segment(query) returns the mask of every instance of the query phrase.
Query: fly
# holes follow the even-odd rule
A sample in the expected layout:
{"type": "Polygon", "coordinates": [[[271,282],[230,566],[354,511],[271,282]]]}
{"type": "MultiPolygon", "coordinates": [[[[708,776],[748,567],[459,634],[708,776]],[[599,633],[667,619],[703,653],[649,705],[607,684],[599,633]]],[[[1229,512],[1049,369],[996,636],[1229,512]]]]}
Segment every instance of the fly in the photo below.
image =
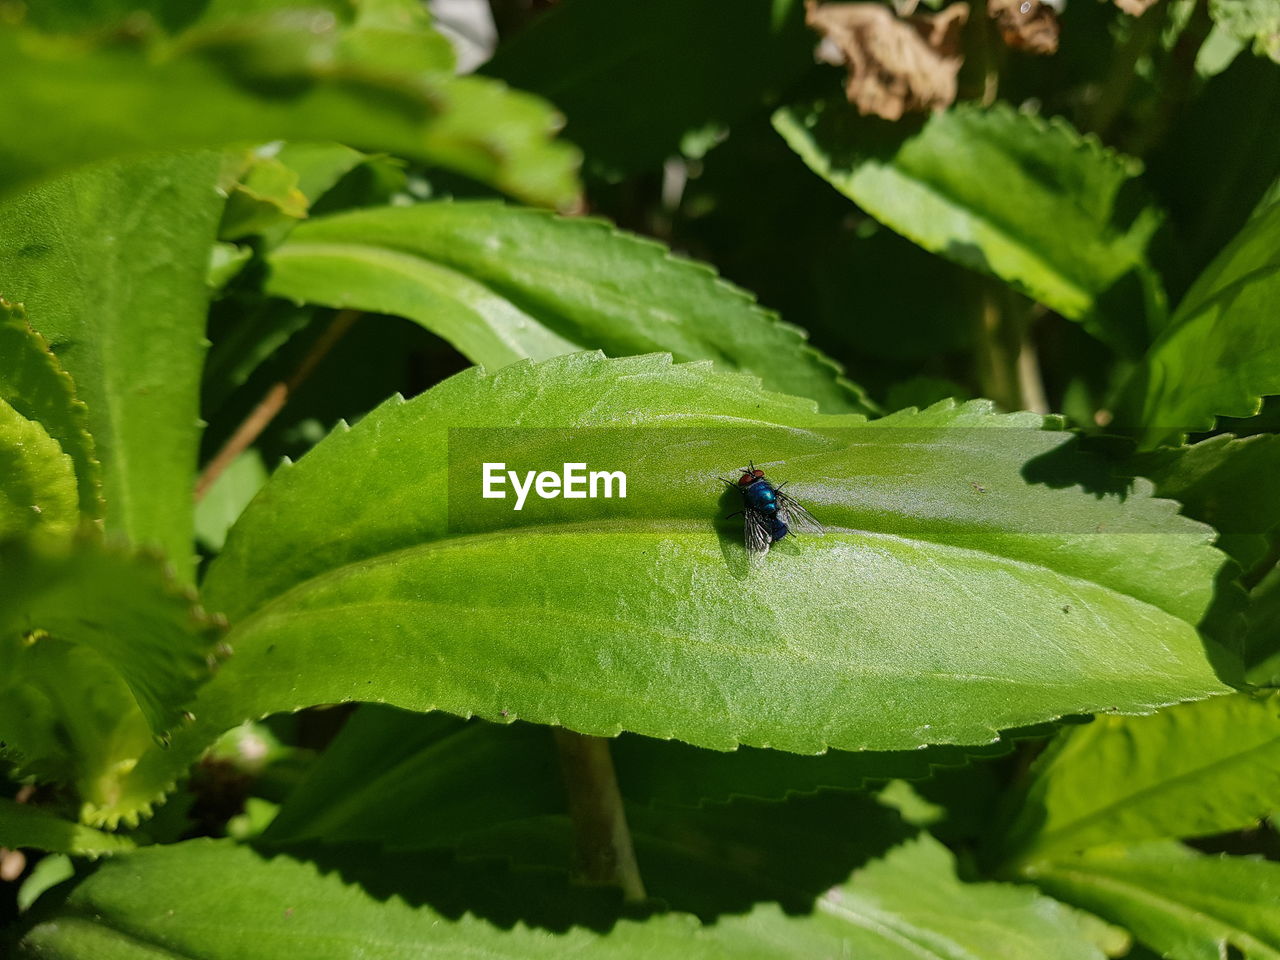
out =
{"type": "Polygon", "coordinates": [[[800,532],[823,536],[824,530],[820,523],[793,498],[781,490],[785,484],[773,485],[752,462],[735,482],[722,479],[726,484],[736,488],[743,497],[743,510],[729,516],[743,515],[745,542],[749,554],[754,557],[765,556],[772,544],[791,534],[800,532]]]}

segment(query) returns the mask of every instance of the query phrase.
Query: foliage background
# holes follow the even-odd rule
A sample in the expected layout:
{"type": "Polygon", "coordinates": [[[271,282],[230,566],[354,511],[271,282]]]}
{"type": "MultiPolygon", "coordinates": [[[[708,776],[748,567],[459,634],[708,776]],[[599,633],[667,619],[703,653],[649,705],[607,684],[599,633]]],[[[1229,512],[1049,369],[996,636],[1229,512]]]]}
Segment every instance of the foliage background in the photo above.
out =
{"type": "MultiPolygon", "coordinates": [[[[6,946],[28,957],[496,956],[992,957],[1280,957],[1280,876],[1275,869],[1280,625],[1277,259],[1280,243],[1279,10],[1273,0],[1159,0],[1148,8],[1075,0],[1060,11],[974,3],[953,57],[956,103],[893,120],[859,113],[844,68],[815,61],[814,10],[792,0],[493,2],[496,50],[471,74],[417,0],[106,0],[0,7],[0,309],[0,871],[6,946]],[[449,459],[466,430],[499,435],[510,463],[622,463],[645,484],[635,497],[493,515],[450,494],[449,459]],[[829,527],[752,563],[720,482],[753,456],[829,527]]],[[[850,13],[883,25],[845,57],[874,57],[892,81],[889,35],[923,45],[932,9],[850,13]]]]}

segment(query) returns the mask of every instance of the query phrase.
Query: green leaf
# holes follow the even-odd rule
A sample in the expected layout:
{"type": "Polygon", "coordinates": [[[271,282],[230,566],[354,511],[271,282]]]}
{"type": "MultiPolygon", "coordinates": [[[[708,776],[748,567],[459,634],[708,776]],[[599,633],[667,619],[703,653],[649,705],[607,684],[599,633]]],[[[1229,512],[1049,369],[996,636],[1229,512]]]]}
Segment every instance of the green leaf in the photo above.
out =
{"type": "Polygon", "coordinates": [[[45,809],[0,798],[0,846],[11,848],[31,848],[46,851],[88,856],[114,853],[134,848],[134,843],[129,838],[110,834],[64,819],[45,809]]]}
{"type": "Polygon", "coordinates": [[[257,450],[250,448],[234,460],[216,480],[196,507],[195,526],[197,540],[207,549],[217,553],[225,543],[226,533],[267,479],[268,472],[257,450]]]}
{"type": "Polygon", "coordinates": [[[88,423],[101,461],[106,530],[136,544],[161,546],[182,580],[193,574],[192,499],[198,443],[198,396],[207,295],[206,276],[221,200],[213,188],[219,164],[216,154],[156,158],[86,170],[9,199],[0,208],[0,294],[24,302],[88,409],[88,423]]]}
{"type": "Polygon", "coordinates": [[[39,424],[23,417],[0,398],[0,541],[38,529],[56,536],[67,535],[77,528],[79,521],[75,472],[71,459],[39,424]]]}
{"type": "Polygon", "coordinates": [[[1247,627],[1243,645],[1248,682],[1264,686],[1280,686],[1280,564],[1271,570],[1250,592],[1247,627]]]}
{"type": "Polygon", "coordinates": [[[160,735],[183,718],[183,709],[192,699],[198,685],[207,680],[220,629],[196,604],[193,590],[176,585],[159,560],[104,546],[95,537],[82,537],[70,544],[14,541],[0,547],[0,563],[8,599],[0,618],[0,626],[9,664],[17,664],[48,638],[82,644],[96,651],[124,678],[153,730],[160,735]]]}
{"type": "Polygon", "coordinates": [[[0,549],[0,579],[6,591],[0,618],[0,741],[12,754],[24,774],[70,786],[80,802],[81,819],[96,824],[132,821],[163,793],[160,788],[138,793],[125,784],[140,757],[156,746],[156,737],[180,720],[198,685],[209,677],[219,631],[193,603],[189,592],[174,583],[157,559],[133,555],[83,537],[68,543],[9,543],[0,549]]]}
{"type": "Polygon", "coordinates": [[[1212,0],[1209,6],[1210,14],[1215,22],[1241,41],[1252,44],[1253,52],[1270,58],[1280,64],[1280,3],[1275,0],[1212,0]]]}
{"type": "Polygon", "coordinates": [[[1139,454],[1131,462],[1132,470],[1155,481],[1157,495],[1182,501],[1185,515],[1209,524],[1220,532],[1218,544],[1248,570],[1261,561],[1268,551],[1267,536],[1280,522],[1280,435],[1259,434],[1242,440],[1225,433],[1191,446],[1161,449],[1139,454]]]}
{"type": "Polygon", "coordinates": [[[452,343],[469,359],[492,368],[526,358],[543,359],[586,348],[599,348],[614,356],[669,350],[679,360],[713,359],[726,368],[756,373],[768,387],[812,397],[829,412],[867,411],[865,395],[841,377],[838,365],[804,343],[804,334],[757,306],[749,294],[719,279],[708,266],[673,257],[665,247],[596,221],[558,218],[542,212],[483,202],[446,202],[358,211],[310,221],[294,230],[286,243],[270,254],[267,292],[290,299],[408,316],[452,343]]]}
{"type": "Polygon", "coordinates": [[[219,240],[241,240],[251,234],[260,233],[281,223],[289,223],[307,217],[308,196],[300,190],[298,173],[268,152],[250,152],[227,163],[236,168],[234,174],[223,173],[232,180],[219,229],[219,240]]]}
{"type": "Polygon", "coordinates": [[[8,303],[0,297],[0,398],[22,416],[39,424],[73,462],[79,509],[86,519],[96,519],[102,515],[100,466],[96,458],[85,405],[76,398],[74,385],[44,338],[31,329],[22,306],[8,303]]]}
{"type": "Polygon", "coordinates": [[[1148,447],[1170,439],[1177,443],[1183,434],[1211,428],[1217,416],[1248,417],[1259,412],[1262,396],[1280,393],[1280,327],[1271,308],[1280,292],[1280,207],[1277,203],[1254,217],[1201,275],[1179,305],[1167,328],[1151,347],[1126,386],[1115,422],[1139,430],[1148,447]]]}
{"type": "Polygon", "coordinates": [[[412,27],[397,37],[378,24],[393,8],[364,0],[356,24],[349,28],[331,13],[295,3],[272,12],[234,11],[235,15],[208,18],[170,42],[124,30],[97,32],[89,39],[48,36],[13,27],[0,32],[0,56],[8,66],[0,93],[0,121],[25,131],[0,162],[0,184],[11,187],[76,164],[125,154],[275,140],[333,140],[445,166],[529,201],[564,206],[575,200],[577,152],[551,139],[559,120],[543,101],[483,77],[453,77],[440,59],[410,50],[417,43],[437,47],[441,41],[426,26],[412,27]],[[27,124],[30,116],[46,116],[47,123],[27,124]]]}
{"type": "Polygon", "coordinates": [[[683,149],[699,154],[690,141],[711,139],[764,102],[777,96],[812,67],[815,38],[804,25],[802,6],[797,0],[704,0],[696,4],[673,0],[615,0],[607,5],[571,0],[558,6],[504,43],[483,72],[546,97],[567,115],[566,136],[584,149],[590,169],[613,179],[655,167],[683,149]]]}
{"type": "Polygon", "coordinates": [[[126,960],[174,957],[226,960],[251,954],[261,960],[296,956],[324,943],[327,958],[415,958],[481,953],[496,960],[583,955],[630,958],[680,955],[695,960],[778,960],[843,955],[890,960],[1021,960],[1031,953],[1045,960],[1101,960],[1102,953],[1087,936],[1097,930],[1066,908],[1028,889],[996,884],[964,884],[956,880],[951,855],[936,842],[924,837],[901,847],[818,900],[810,917],[787,917],[773,904],[705,927],[686,915],[672,914],[619,923],[603,934],[578,925],[558,932],[522,924],[504,930],[461,910],[443,913],[434,903],[448,901],[448,876],[433,878],[428,865],[401,871],[420,889],[436,881],[428,899],[379,898],[374,892],[315,865],[281,856],[266,860],[249,848],[224,841],[200,840],[142,849],[111,858],[72,890],[64,906],[28,931],[18,945],[19,955],[126,960]]]}
{"type": "MultiPolygon", "coordinates": [[[[505,726],[390,710],[370,704],[360,711],[289,799],[261,840],[265,844],[329,859],[337,845],[402,851],[449,849],[465,860],[496,860],[567,877],[573,868],[574,835],[551,730],[527,724],[505,726]]],[[[864,793],[832,792],[780,802],[742,800],[695,809],[660,808],[626,798],[626,815],[647,894],[672,908],[706,917],[742,912],[761,900],[777,901],[790,911],[806,911],[814,897],[843,880],[852,869],[881,854],[913,832],[895,812],[864,793]],[[857,832],[843,829],[851,821],[860,824],[857,832]]]]}
{"type": "Polygon", "coordinates": [[[814,171],[879,221],[925,248],[967,267],[997,277],[1067,317],[1082,321],[1090,332],[1125,352],[1139,352],[1148,339],[1140,320],[1144,301],[1153,298],[1145,249],[1160,219],[1153,209],[1135,203],[1131,181],[1140,172],[1139,162],[1110,152],[1057,117],[1046,123],[1002,104],[986,109],[964,104],[931,116],[918,132],[904,132],[904,126],[861,117],[842,98],[804,107],[787,107],[774,114],[775,128],[814,171]]]}
{"type": "Polygon", "coordinates": [[[1277,960],[1280,956],[1280,914],[1275,907],[1280,898],[1280,864],[1250,857],[1199,854],[1173,842],[1154,842],[1133,847],[1096,850],[1077,857],[1039,863],[1028,871],[1037,884],[1053,895],[1127,927],[1141,941],[1172,960],[1214,960],[1235,955],[1245,960],[1277,960]]]}
{"type": "Polygon", "coordinates": [[[1209,546],[1210,533],[1138,484],[1123,497],[1077,486],[1093,464],[1037,415],[992,415],[989,404],[944,405],[877,420],[819,414],[805,401],[764,392],[753,379],[657,357],[611,359],[585,354],[456,376],[410,402],[392,401],[319,443],[299,464],[278,471],[240,519],[205,581],[205,602],[231,617],[236,655],[199,698],[197,728],[135,771],[154,793],[219,733],[245,719],[319,703],[375,699],[412,709],[525,719],[607,736],[626,730],[723,749],[742,743],[813,753],[825,748],[896,750],[932,743],[986,743],[998,730],[1101,709],[1144,712],[1156,705],[1222,691],[1194,627],[1209,606],[1222,555],[1209,546]],[[764,564],[748,564],[739,521],[723,521],[739,498],[719,480],[754,455],[829,527],[827,537],[780,544],[764,564]],[[478,456],[524,469],[574,460],[628,472],[635,487],[627,499],[547,500],[515,513],[511,500],[481,500],[478,456]]]}
{"type": "Polygon", "coordinates": [[[1106,844],[1213,834],[1251,826],[1274,809],[1280,789],[1280,694],[1261,697],[1238,694],[1173,707],[1148,717],[1099,717],[1091,724],[1068,731],[1037,761],[1027,797],[1007,840],[1008,847],[1022,865],[1106,844]]]}

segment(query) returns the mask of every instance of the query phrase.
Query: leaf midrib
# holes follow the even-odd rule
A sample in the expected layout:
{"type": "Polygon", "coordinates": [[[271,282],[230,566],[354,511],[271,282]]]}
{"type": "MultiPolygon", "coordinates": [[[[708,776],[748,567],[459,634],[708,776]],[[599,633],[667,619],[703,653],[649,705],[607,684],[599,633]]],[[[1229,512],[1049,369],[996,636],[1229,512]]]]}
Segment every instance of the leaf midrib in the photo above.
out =
{"type": "Polygon", "coordinates": [[[1251,934],[1238,928],[1233,923],[1213,914],[1129,881],[1085,870],[1073,869],[1060,863],[1049,862],[1044,870],[1036,872],[1072,879],[1085,885],[1128,894],[1135,899],[1193,920],[1200,918],[1219,924],[1239,938],[1236,945],[1247,950],[1264,949],[1273,956],[1280,957],[1280,952],[1267,943],[1258,940],[1251,934]]]}
{"type": "MultiPolygon", "coordinates": [[[[391,564],[410,553],[462,549],[472,543],[513,536],[516,531],[536,530],[540,535],[573,534],[604,526],[633,527],[641,522],[626,521],[532,524],[525,527],[447,536],[345,562],[294,584],[256,608],[237,623],[227,639],[234,644],[234,635],[246,630],[256,621],[267,618],[273,608],[329,579],[339,579],[352,567],[391,564]]],[[[828,534],[843,533],[913,544],[925,544],[984,555],[1021,569],[1047,572],[1069,584],[1083,584],[1121,596],[1147,610],[1155,611],[1164,617],[1179,618],[1149,602],[1090,580],[1064,573],[1049,567],[974,547],[960,547],[923,538],[838,527],[827,527],[828,534]]],[[[645,532],[705,532],[705,522],[665,521],[659,524],[649,523],[645,532]]],[[[390,601],[381,599],[345,604],[348,609],[399,604],[418,607],[423,601],[402,600],[390,601]]],[[[938,673],[939,677],[1016,683],[1008,677],[969,674],[938,673]]],[[[590,619],[589,615],[568,613],[537,608],[538,615],[590,619]]],[[[689,637],[664,634],[655,630],[649,630],[656,639],[689,642],[689,637]]],[[[1076,682],[1068,680],[1055,684],[1044,679],[1037,689],[1056,686],[1073,687],[1076,682]]],[[[426,602],[436,606],[449,606],[448,600],[434,599],[426,602]]],[[[474,598],[467,603],[468,609],[484,609],[486,605],[476,605],[474,598]]],[[[509,611],[520,608],[506,604],[491,608],[509,611]]],[[[910,674],[914,677],[931,675],[916,668],[910,674]]],[[[603,621],[616,625],[615,618],[607,617],[603,621]]],[[[877,665],[862,663],[861,668],[866,669],[877,665]]],[[[824,663],[820,658],[810,658],[811,662],[824,663]]],[[[1177,674],[1161,674],[1173,678],[1177,674]]]]}
{"type": "Polygon", "coordinates": [[[1238,752],[1149,785],[1137,791],[1125,795],[1102,807],[1097,808],[1084,816],[1040,835],[1042,842],[1036,844],[1020,858],[1023,863],[1027,863],[1034,852],[1043,855],[1046,850],[1062,849],[1064,845],[1060,837],[1082,830],[1082,826],[1110,816],[1116,811],[1134,804],[1139,804],[1151,795],[1156,795],[1174,785],[1193,780],[1218,768],[1240,762],[1251,754],[1275,749],[1280,743],[1280,734],[1264,742],[1238,752]]]}

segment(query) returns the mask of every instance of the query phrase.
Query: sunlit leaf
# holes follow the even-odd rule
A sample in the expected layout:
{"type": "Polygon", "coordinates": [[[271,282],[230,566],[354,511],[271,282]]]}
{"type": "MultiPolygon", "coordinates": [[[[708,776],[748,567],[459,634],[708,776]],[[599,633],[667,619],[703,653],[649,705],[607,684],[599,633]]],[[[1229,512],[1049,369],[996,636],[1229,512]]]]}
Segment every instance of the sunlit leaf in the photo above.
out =
{"type": "Polygon", "coordinates": [[[1248,417],[1259,412],[1262,396],[1280,393],[1280,326],[1273,308],[1280,286],[1280,203],[1255,216],[1207,268],[1179,304],[1164,333],[1153,344],[1126,387],[1116,422],[1139,432],[1148,446],[1213,426],[1217,416],[1248,417]]]}
{"type": "Polygon", "coordinates": [[[1280,914],[1275,907],[1280,898],[1280,864],[1252,857],[1209,856],[1171,842],[1155,842],[1132,847],[1119,847],[1092,851],[1085,855],[1039,863],[1029,873],[1047,892],[1129,928],[1138,939],[1171,960],[1212,960],[1232,956],[1248,960],[1276,960],[1280,955],[1280,914]]]}
{"type": "Polygon", "coordinates": [[[1099,717],[1091,724],[1066,731],[1039,760],[1021,812],[1006,841],[1018,860],[1024,864],[1106,844],[1213,834],[1250,826],[1275,809],[1280,789],[1280,695],[1260,696],[1237,694],[1169,708],[1149,717],[1099,717]]]}
{"type": "Polygon", "coordinates": [[[999,277],[1063,315],[1081,321],[1092,333],[1128,353],[1140,352],[1149,334],[1142,321],[1145,301],[1157,304],[1146,264],[1146,248],[1160,218],[1132,192],[1140,164],[1084,138],[1060,118],[1046,122],[999,104],[987,110],[964,104],[929,118],[919,132],[860,115],[842,99],[779,110],[774,125],[796,152],[816,172],[876,219],[927,249],[972,269],[999,277]]]}
{"type": "Polygon", "coordinates": [[[129,838],[106,833],[60,817],[45,809],[0,798],[0,846],[11,848],[30,848],[44,851],[93,856],[132,849],[135,845],[129,838]]]}
{"type": "MultiPolygon", "coordinates": [[[[422,896],[381,898],[338,874],[282,855],[267,860],[250,848],[225,841],[200,840],[140,850],[111,858],[72,891],[64,906],[28,931],[19,945],[19,956],[56,956],[72,960],[111,956],[116,960],[178,958],[229,960],[250,954],[263,960],[296,956],[322,943],[331,958],[422,958],[480,952],[496,960],[582,956],[634,959],[676,955],[696,960],[781,960],[850,954],[878,960],[1025,960],[1029,951],[1043,960],[1101,960],[1103,955],[1091,938],[1097,929],[1066,908],[1022,886],[959,883],[950,854],[935,841],[923,837],[900,848],[819,899],[811,916],[786,917],[772,904],[707,927],[681,913],[617,923],[606,935],[579,925],[559,932],[520,924],[505,930],[472,914],[446,913],[423,904],[422,896]]],[[[447,905],[448,887],[421,861],[415,870],[382,871],[383,888],[402,882],[447,905]]]]}
{"type": "Polygon", "coordinates": [[[45,339],[32,329],[22,307],[0,299],[0,398],[22,417],[38,423],[73,462],[79,510],[86,519],[95,519],[102,515],[100,466],[96,458],[85,405],[76,398],[74,385],[45,339]]]}
{"type": "Polygon", "coordinates": [[[828,412],[867,411],[865,396],[841,376],[839,366],[805,343],[804,334],[757,306],[749,294],[719,279],[708,266],[673,257],[663,246],[596,221],[558,218],[542,212],[490,203],[457,203],[365,210],[309,221],[294,230],[285,244],[271,253],[266,291],[298,301],[403,315],[446,338],[472,361],[494,368],[524,358],[541,359],[595,347],[615,356],[668,350],[679,360],[713,359],[722,367],[756,373],[769,388],[812,397],[828,412]]]}
{"type": "Polygon", "coordinates": [[[101,467],[106,529],[136,544],[161,547],[182,579],[192,579],[192,491],[197,453],[199,376],[203,357],[208,262],[222,200],[214,190],[219,161],[217,155],[201,154],[103,166],[67,176],[0,204],[0,295],[21,303],[75,384],[76,395],[84,404],[101,467]]]}
{"type": "Polygon", "coordinates": [[[236,655],[199,699],[197,728],[135,771],[156,790],[219,732],[245,719],[319,703],[376,699],[411,709],[530,720],[608,736],[626,730],[723,749],[742,743],[812,753],[826,748],[897,750],[932,743],[986,743],[998,730],[1101,709],[1134,712],[1223,690],[1194,626],[1208,610],[1221,557],[1208,543],[1210,534],[1138,485],[1125,495],[1088,492],[1077,485],[1095,466],[1039,416],[994,416],[988,404],[945,405],[877,420],[818,414],[810,403],[762,391],[754,379],[651,357],[574,356],[457,376],[410,402],[391,401],[276,474],[239,521],[205,582],[206,603],[230,616],[236,655]],[[719,481],[753,456],[828,526],[827,537],[782,542],[762,564],[748,562],[740,520],[721,520],[739,498],[719,481]],[[517,513],[512,500],[481,499],[479,458],[504,460],[522,471],[571,457],[634,477],[626,499],[538,500],[517,513]]]}

